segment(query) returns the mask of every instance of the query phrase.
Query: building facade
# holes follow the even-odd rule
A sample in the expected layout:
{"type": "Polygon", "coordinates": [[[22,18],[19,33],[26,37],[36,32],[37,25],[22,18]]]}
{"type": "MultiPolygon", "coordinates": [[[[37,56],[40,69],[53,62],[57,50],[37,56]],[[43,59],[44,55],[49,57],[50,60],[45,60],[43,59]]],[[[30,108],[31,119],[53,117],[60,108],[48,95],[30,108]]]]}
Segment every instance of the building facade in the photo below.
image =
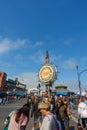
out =
{"type": "Polygon", "coordinates": [[[61,84],[55,87],[55,93],[58,95],[67,95],[74,94],[74,92],[66,88],[68,88],[68,87],[62,84],[61,84]]]}
{"type": "Polygon", "coordinates": [[[0,90],[3,90],[6,85],[7,74],[4,72],[0,72],[0,90]]]}

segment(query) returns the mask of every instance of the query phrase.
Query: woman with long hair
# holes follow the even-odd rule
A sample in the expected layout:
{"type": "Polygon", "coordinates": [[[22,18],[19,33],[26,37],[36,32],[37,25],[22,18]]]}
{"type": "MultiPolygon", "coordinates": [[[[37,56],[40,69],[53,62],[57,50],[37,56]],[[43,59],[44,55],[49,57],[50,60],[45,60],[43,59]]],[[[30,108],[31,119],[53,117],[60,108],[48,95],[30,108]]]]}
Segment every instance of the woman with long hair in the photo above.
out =
{"type": "Polygon", "coordinates": [[[57,119],[61,122],[62,130],[69,130],[69,126],[68,128],[67,125],[69,122],[69,116],[68,115],[66,106],[62,100],[63,99],[58,99],[58,101],[56,103],[55,112],[57,119]]]}
{"type": "Polygon", "coordinates": [[[24,104],[26,105],[22,105],[24,106],[14,112],[11,117],[11,119],[9,125],[8,130],[25,130],[29,120],[29,108],[27,104],[24,104]]]}

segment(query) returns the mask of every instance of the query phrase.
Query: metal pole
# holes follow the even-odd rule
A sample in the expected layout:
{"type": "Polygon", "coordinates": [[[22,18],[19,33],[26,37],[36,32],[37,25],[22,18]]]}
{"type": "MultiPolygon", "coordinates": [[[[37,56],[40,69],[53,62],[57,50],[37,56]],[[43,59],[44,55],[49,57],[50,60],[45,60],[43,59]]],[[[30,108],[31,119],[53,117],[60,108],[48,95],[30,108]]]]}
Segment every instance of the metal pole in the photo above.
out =
{"type": "Polygon", "coordinates": [[[80,72],[78,70],[78,65],[76,65],[77,73],[78,78],[78,82],[80,94],[80,99],[81,97],[81,86],[80,75],[86,71],[87,71],[87,69],[85,69],[80,72]]]}
{"type": "Polygon", "coordinates": [[[78,83],[80,95],[80,99],[81,97],[81,83],[80,78],[80,74],[78,70],[78,65],[76,65],[77,73],[78,79],[78,83]]]}

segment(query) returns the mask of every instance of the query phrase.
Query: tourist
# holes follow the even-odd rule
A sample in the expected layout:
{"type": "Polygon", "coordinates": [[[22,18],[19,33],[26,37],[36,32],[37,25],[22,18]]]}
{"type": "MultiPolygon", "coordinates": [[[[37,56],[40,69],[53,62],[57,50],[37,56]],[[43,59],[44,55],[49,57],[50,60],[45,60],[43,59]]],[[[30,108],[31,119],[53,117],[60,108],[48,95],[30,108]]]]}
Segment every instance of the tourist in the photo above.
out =
{"type": "Polygon", "coordinates": [[[75,106],[74,108],[74,99],[73,95],[70,95],[69,99],[70,109],[73,110],[74,110],[75,106]]]}
{"type": "Polygon", "coordinates": [[[31,118],[34,117],[34,125],[32,129],[32,130],[36,129],[37,125],[39,128],[39,121],[41,114],[40,116],[40,111],[38,110],[39,100],[39,96],[38,98],[36,95],[35,100],[32,106],[31,111],[31,118]]]}
{"type": "Polygon", "coordinates": [[[54,101],[53,97],[48,97],[48,101],[50,104],[50,111],[53,113],[55,113],[55,99],[54,101]]]}
{"type": "Polygon", "coordinates": [[[87,103],[86,105],[87,101],[86,103],[86,97],[82,97],[80,100],[80,103],[78,105],[78,112],[79,116],[81,119],[82,124],[83,128],[83,130],[86,130],[87,116],[87,103]]]}
{"type": "Polygon", "coordinates": [[[62,99],[61,98],[59,99],[58,100],[56,103],[55,111],[57,119],[58,120],[61,122],[62,130],[69,130],[69,117],[67,112],[67,108],[62,99]]]}
{"type": "Polygon", "coordinates": [[[58,128],[57,129],[56,119],[54,115],[50,112],[50,103],[46,100],[45,100],[41,102],[38,107],[39,108],[42,115],[43,119],[42,123],[40,127],[40,130],[57,130],[58,128]]]}
{"type": "MultiPolygon", "coordinates": [[[[11,119],[9,125],[8,130],[25,130],[29,120],[29,107],[27,105],[27,104],[24,105],[22,105],[24,106],[14,112],[11,117],[11,119]]],[[[9,116],[8,116],[5,121],[5,123],[7,119],[8,121],[9,116]]],[[[9,115],[10,115],[10,114],[9,113],[9,115]]]]}

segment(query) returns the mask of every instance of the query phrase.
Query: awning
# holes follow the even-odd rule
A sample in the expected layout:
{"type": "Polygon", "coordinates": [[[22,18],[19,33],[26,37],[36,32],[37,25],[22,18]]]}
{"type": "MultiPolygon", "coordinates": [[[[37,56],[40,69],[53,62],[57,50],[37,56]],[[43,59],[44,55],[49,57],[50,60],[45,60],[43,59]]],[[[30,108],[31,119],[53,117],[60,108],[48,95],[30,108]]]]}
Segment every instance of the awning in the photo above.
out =
{"type": "Polygon", "coordinates": [[[0,98],[3,98],[7,95],[6,92],[0,91],[0,98]]]}
{"type": "Polygon", "coordinates": [[[56,94],[61,95],[67,95],[69,93],[67,92],[56,92],[56,94]]]}

